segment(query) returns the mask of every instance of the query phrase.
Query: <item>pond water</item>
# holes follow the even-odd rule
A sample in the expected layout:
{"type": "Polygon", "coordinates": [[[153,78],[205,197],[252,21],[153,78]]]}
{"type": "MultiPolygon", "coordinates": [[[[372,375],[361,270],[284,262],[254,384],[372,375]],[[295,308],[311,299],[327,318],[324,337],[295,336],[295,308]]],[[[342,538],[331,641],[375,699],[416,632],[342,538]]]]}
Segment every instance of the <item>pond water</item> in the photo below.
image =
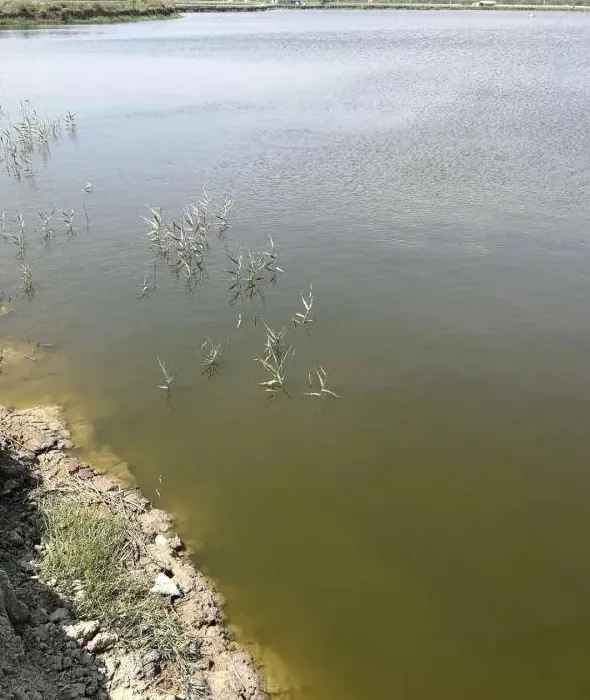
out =
{"type": "MultiPolygon", "coordinates": [[[[31,178],[0,175],[0,205],[9,231],[20,208],[29,233],[27,256],[37,284],[32,302],[15,293],[10,314],[0,318],[2,342],[33,339],[56,346],[13,381],[8,372],[0,379],[0,399],[26,402],[56,398],[78,408],[94,428],[94,442],[124,458],[144,491],[178,516],[182,532],[195,546],[195,561],[213,577],[227,597],[230,617],[280,685],[286,673],[296,700],[586,699],[590,686],[586,649],[590,617],[590,429],[590,15],[565,13],[284,11],[271,13],[190,15],[171,21],[0,32],[0,105],[14,116],[22,99],[53,115],[76,112],[77,130],[59,140],[31,178]],[[159,263],[156,292],[137,299],[153,256],[145,233],[148,204],[178,218],[184,205],[199,198],[204,188],[218,201],[226,191],[236,200],[224,238],[212,235],[204,279],[193,293],[159,263]],[[264,249],[271,233],[284,271],[261,299],[230,301],[227,251],[264,249]],[[290,396],[269,403],[258,383],[266,376],[254,359],[264,342],[263,320],[286,331],[297,352],[286,368],[290,396]],[[75,209],[76,236],[65,236],[62,222],[50,248],[40,243],[38,209],[75,209]],[[220,372],[209,381],[202,375],[198,349],[207,337],[226,345],[220,372]],[[309,367],[322,366],[340,399],[307,397],[309,367]],[[308,332],[290,322],[312,283],[316,317],[308,332]],[[169,401],[160,390],[158,355],[176,375],[169,401]]],[[[0,273],[6,290],[19,281],[12,244],[0,244],[0,273]]]]}

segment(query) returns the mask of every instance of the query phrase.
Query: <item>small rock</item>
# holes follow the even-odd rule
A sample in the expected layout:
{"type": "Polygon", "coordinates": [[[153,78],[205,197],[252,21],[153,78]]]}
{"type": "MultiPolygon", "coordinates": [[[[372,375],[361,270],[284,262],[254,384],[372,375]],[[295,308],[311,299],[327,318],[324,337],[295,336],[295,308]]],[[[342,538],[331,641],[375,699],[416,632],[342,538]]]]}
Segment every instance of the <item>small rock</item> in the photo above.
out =
{"type": "Polygon", "coordinates": [[[23,624],[28,620],[29,612],[28,606],[18,600],[11,583],[7,575],[4,570],[0,569],[0,609],[5,609],[9,619],[14,625],[23,624]]]}
{"type": "Polygon", "coordinates": [[[83,621],[72,625],[64,626],[64,632],[70,639],[74,639],[78,641],[82,644],[86,644],[90,640],[97,634],[100,628],[100,623],[95,620],[90,621],[83,621]]]}
{"type": "Polygon", "coordinates": [[[25,559],[23,559],[19,561],[19,565],[21,569],[29,573],[35,573],[36,569],[34,563],[25,559]]]}
{"type": "Polygon", "coordinates": [[[60,439],[57,443],[57,449],[62,450],[66,450],[71,449],[74,447],[74,443],[69,439],[60,439]]]}
{"type": "Polygon", "coordinates": [[[161,655],[157,650],[151,650],[142,657],[141,663],[143,672],[148,679],[153,679],[161,673],[161,669],[160,665],[161,655]]]}
{"type": "Polygon", "coordinates": [[[93,653],[100,653],[109,649],[117,642],[118,638],[116,634],[107,632],[103,632],[98,634],[91,640],[87,643],[86,648],[93,653]]]}
{"type": "Polygon", "coordinates": [[[171,516],[167,513],[159,509],[154,509],[143,513],[139,517],[139,523],[144,533],[149,536],[154,536],[169,531],[171,526],[171,516]]]}
{"type": "Polygon", "coordinates": [[[158,534],[155,538],[155,543],[157,546],[164,547],[168,548],[168,540],[164,535],[160,534],[158,534]]]}
{"type": "Polygon", "coordinates": [[[41,695],[36,690],[29,688],[25,689],[21,687],[14,690],[13,694],[16,700],[43,700],[41,695]]]}
{"type": "Polygon", "coordinates": [[[91,654],[87,652],[83,652],[80,658],[80,662],[84,665],[92,665],[94,662],[94,658],[91,654]]]}
{"type": "Polygon", "coordinates": [[[9,533],[8,538],[9,543],[15,546],[19,547],[23,545],[24,541],[21,535],[17,530],[14,530],[9,533]]]}
{"type": "Polygon", "coordinates": [[[117,484],[112,480],[107,477],[100,475],[96,475],[93,479],[93,486],[101,492],[108,492],[113,491],[117,489],[117,484]]]}
{"type": "Polygon", "coordinates": [[[70,618],[70,613],[67,609],[62,607],[57,609],[49,615],[49,620],[54,623],[61,622],[66,620],[70,618]]]}
{"type": "Polygon", "coordinates": [[[49,618],[47,611],[43,608],[39,608],[31,612],[30,617],[30,623],[35,626],[44,624],[48,622],[49,618]]]}
{"type": "Polygon", "coordinates": [[[167,547],[162,547],[155,545],[147,545],[146,549],[146,553],[152,562],[156,564],[159,570],[171,575],[177,562],[177,560],[172,551],[167,547]]]}
{"type": "Polygon", "coordinates": [[[89,698],[93,698],[96,694],[97,689],[98,691],[98,685],[95,683],[89,683],[86,687],[86,697],[89,698]]]}
{"type": "Polygon", "coordinates": [[[168,543],[171,548],[175,551],[180,551],[184,549],[184,545],[180,538],[178,536],[174,536],[174,537],[170,539],[168,543]]]}
{"type": "Polygon", "coordinates": [[[142,664],[144,665],[150,663],[158,663],[161,659],[161,655],[159,651],[155,650],[151,650],[145,654],[142,658],[142,664]]]}
{"type": "Polygon", "coordinates": [[[86,685],[83,683],[72,683],[66,691],[64,697],[66,697],[70,700],[79,700],[77,699],[85,697],[86,691],[86,685]]]}
{"type": "Polygon", "coordinates": [[[69,656],[64,656],[62,660],[62,668],[65,670],[71,667],[73,662],[72,658],[69,656]]]}
{"type": "Polygon", "coordinates": [[[49,632],[47,628],[47,624],[44,624],[35,630],[35,635],[37,639],[41,642],[47,641],[49,637],[49,632]]]}
{"type": "Polygon", "coordinates": [[[183,597],[183,593],[173,581],[170,577],[163,573],[160,573],[156,576],[154,585],[150,591],[150,592],[169,597],[183,597]]]}

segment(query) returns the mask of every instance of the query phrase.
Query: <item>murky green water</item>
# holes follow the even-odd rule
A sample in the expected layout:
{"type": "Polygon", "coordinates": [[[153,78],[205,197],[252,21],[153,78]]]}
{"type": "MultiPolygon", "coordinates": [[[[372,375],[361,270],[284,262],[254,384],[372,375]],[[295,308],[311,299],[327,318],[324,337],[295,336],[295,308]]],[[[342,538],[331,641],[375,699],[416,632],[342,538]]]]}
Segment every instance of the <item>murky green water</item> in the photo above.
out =
{"type": "MultiPolygon", "coordinates": [[[[68,395],[94,424],[97,441],[126,459],[142,487],[178,515],[185,533],[197,546],[196,560],[219,582],[243,636],[280,658],[296,681],[298,700],[582,699],[590,695],[587,637],[590,621],[590,558],[585,550],[590,532],[590,197],[590,17],[575,14],[344,12],[189,16],[177,21],[0,33],[0,103],[11,112],[27,98],[49,113],[77,112],[76,138],[63,138],[36,177],[22,182],[0,175],[0,211],[24,208],[32,239],[27,254],[38,281],[34,301],[15,298],[12,315],[0,318],[1,337],[56,343],[49,359],[31,366],[30,376],[43,375],[41,384],[23,382],[21,397],[68,395]],[[151,256],[141,220],[148,204],[175,214],[205,187],[217,197],[230,190],[236,201],[227,246],[260,248],[272,232],[285,271],[264,304],[228,304],[225,248],[214,239],[204,282],[193,296],[161,270],[158,290],[148,299],[136,299],[151,256]],[[299,330],[290,336],[298,351],[289,370],[292,398],[269,406],[256,382],[264,378],[253,359],[264,339],[253,315],[287,326],[308,283],[314,284],[318,316],[309,336],[299,330]],[[77,237],[59,236],[49,250],[36,241],[37,208],[76,209],[77,237]],[[230,342],[221,374],[208,383],[201,375],[196,350],[206,337],[230,342]],[[324,403],[305,396],[308,366],[323,364],[342,399],[324,403]],[[170,404],[158,390],[157,354],[174,367],[177,376],[170,404]]],[[[6,288],[17,281],[12,248],[0,245],[0,272],[6,288]]],[[[4,376],[3,397],[16,391],[4,376]]]]}

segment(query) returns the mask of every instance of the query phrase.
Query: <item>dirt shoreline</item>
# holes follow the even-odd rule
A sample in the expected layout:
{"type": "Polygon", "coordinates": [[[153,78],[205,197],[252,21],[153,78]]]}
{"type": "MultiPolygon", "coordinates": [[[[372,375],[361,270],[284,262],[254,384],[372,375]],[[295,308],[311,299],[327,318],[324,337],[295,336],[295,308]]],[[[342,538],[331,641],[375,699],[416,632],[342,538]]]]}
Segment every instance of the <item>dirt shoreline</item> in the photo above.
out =
{"type": "Polygon", "coordinates": [[[0,405],[0,700],[73,700],[90,697],[99,700],[195,700],[202,697],[212,700],[267,700],[263,679],[249,654],[238,647],[228,629],[220,595],[193,565],[183,544],[173,530],[170,515],[152,506],[137,488],[126,486],[81,461],[71,452],[73,445],[60,408],[54,406],[17,410],[0,405]],[[59,501],[96,505],[116,517],[126,517],[133,532],[134,561],[137,572],[153,581],[163,574],[182,594],[168,599],[175,615],[196,641],[194,656],[182,673],[156,649],[141,653],[123,641],[101,619],[83,620],[75,618],[75,600],[59,592],[55,581],[42,581],[37,569],[41,548],[39,542],[39,514],[36,504],[49,495],[59,501]]]}

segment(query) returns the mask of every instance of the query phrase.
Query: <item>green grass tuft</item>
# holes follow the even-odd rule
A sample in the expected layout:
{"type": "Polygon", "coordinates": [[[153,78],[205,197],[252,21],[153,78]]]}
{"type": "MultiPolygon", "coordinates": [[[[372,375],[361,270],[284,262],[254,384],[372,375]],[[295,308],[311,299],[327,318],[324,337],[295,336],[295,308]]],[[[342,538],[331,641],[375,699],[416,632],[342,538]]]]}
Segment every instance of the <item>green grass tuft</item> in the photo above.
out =
{"type": "Polygon", "coordinates": [[[98,506],[81,504],[68,501],[47,499],[42,505],[47,527],[41,542],[43,548],[38,567],[39,573],[44,580],[56,579],[56,590],[74,602],[74,609],[77,616],[83,619],[98,619],[106,628],[117,633],[127,647],[140,650],[157,649],[166,659],[182,665],[192,652],[191,645],[193,641],[168,601],[149,592],[152,584],[144,573],[133,568],[133,549],[129,523],[123,518],[115,517],[102,511],[98,506]],[[86,596],[80,599],[74,599],[75,584],[77,580],[82,582],[86,596]]]}

